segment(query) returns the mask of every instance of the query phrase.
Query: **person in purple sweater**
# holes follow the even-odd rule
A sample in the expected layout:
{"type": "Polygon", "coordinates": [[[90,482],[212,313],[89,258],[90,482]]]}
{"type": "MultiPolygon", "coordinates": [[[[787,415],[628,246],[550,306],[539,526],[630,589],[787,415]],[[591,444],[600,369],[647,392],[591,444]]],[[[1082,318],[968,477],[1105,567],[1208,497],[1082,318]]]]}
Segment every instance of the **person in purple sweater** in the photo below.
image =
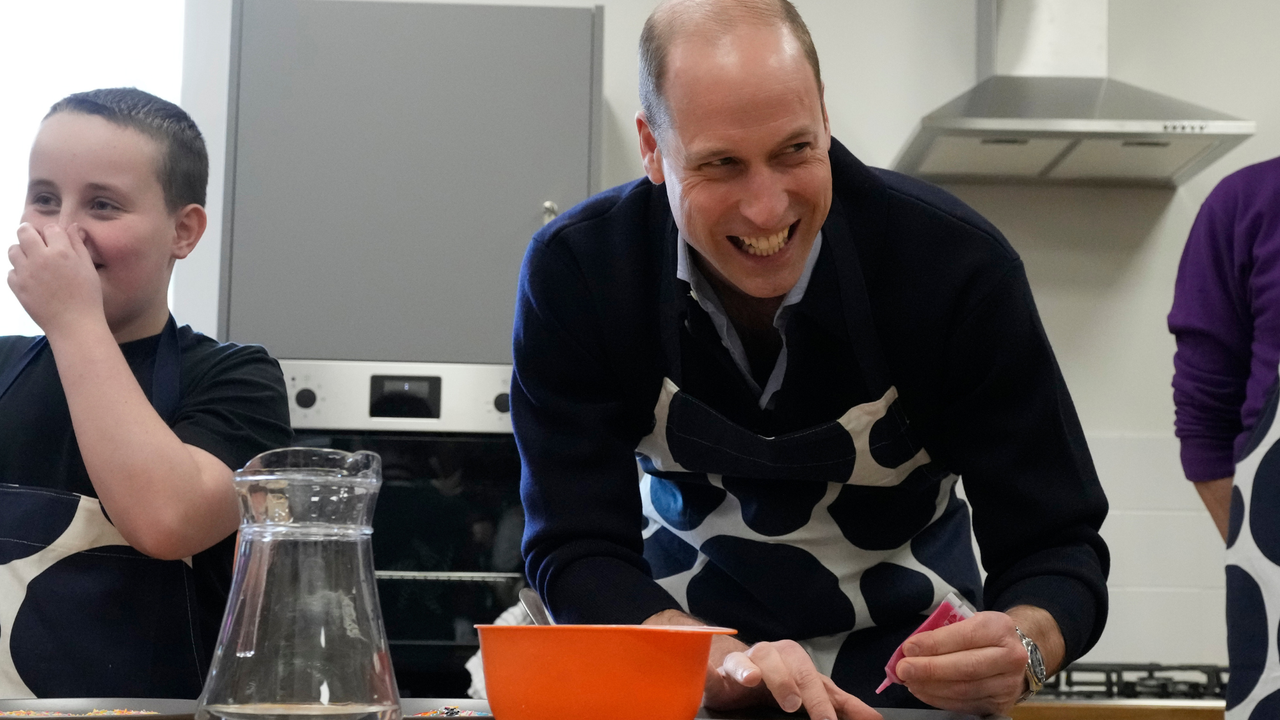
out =
{"type": "Polygon", "coordinates": [[[1227,538],[1230,499],[1235,463],[1259,417],[1271,388],[1276,383],[1280,354],[1280,157],[1242,169],[1224,179],[1206,199],[1192,228],[1179,266],[1173,306],[1168,318],[1169,330],[1176,336],[1175,372],[1173,380],[1176,434],[1181,441],[1181,460],[1186,478],[1194,483],[1222,536],[1227,538]]]}
{"type": "Polygon", "coordinates": [[[1277,404],[1277,366],[1280,361],[1280,157],[1245,168],[1225,178],[1206,200],[1192,229],[1180,265],[1168,327],[1178,340],[1173,381],[1177,430],[1185,475],[1194,483],[1226,543],[1227,642],[1231,673],[1226,702],[1228,720],[1280,717],[1280,678],[1269,646],[1274,636],[1276,592],[1263,589],[1280,587],[1280,424],[1274,423],[1277,404]]]}

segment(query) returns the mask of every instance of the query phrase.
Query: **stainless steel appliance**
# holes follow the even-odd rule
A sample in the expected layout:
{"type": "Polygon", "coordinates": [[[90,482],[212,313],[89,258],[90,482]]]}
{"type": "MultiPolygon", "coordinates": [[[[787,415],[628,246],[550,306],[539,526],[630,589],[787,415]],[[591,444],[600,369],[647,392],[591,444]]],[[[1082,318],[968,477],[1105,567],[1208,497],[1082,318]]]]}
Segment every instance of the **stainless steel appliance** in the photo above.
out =
{"type": "Polygon", "coordinates": [[[479,649],[474,624],[492,622],[501,612],[518,602],[517,593],[524,584],[520,547],[524,516],[519,501],[519,460],[508,415],[509,365],[282,360],[297,445],[376,451],[383,460],[383,484],[373,520],[374,563],[393,664],[401,693],[408,696],[463,697],[470,681],[462,664],[479,649]]]}
{"type": "Polygon", "coordinates": [[[1257,132],[1255,123],[1108,77],[1108,0],[977,0],[977,85],[924,117],[894,163],[894,169],[938,182],[971,182],[1178,186],[1257,132]]]}

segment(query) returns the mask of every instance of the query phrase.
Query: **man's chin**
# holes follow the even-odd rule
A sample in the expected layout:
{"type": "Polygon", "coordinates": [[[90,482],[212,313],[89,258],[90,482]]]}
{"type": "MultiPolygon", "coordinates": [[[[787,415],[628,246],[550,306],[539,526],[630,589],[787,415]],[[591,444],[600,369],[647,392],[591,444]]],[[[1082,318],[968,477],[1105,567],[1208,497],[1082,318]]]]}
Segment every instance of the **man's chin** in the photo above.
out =
{"type": "Polygon", "coordinates": [[[735,273],[735,277],[728,278],[734,289],[743,294],[753,298],[762,300],[781,297],[787,294],[796,284],[799,278],[799,273],[788,272],[781,275],[777,273],[744,272],[746,273],[735,273]]]}
{"type": "Polygon", "coordinates": [[[739,292],[757,299],[765,299],[783,296],[794,287],[803,273],[807,252],[794,252],[802,249],[798,247],[789,247],[784,250],[786,257],[773,256],[761,258],[744,254],[736,259],[726,278],[739,292]]]}

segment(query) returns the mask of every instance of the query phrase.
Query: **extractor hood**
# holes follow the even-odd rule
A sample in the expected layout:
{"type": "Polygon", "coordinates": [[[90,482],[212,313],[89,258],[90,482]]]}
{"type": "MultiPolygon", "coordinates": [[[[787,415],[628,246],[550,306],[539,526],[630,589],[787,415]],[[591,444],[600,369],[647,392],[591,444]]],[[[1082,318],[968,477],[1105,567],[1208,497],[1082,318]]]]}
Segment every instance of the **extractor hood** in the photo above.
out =
{"type": "Polygon", "coordinates": [[[979,76],[986,79],[925,117],[894,164],[895,169],[936,182],[996,182],[1172,186],[1179,185],[1255,133],[1257,124],[1106,77],[1106,0],[978,0],[979,76]]]}

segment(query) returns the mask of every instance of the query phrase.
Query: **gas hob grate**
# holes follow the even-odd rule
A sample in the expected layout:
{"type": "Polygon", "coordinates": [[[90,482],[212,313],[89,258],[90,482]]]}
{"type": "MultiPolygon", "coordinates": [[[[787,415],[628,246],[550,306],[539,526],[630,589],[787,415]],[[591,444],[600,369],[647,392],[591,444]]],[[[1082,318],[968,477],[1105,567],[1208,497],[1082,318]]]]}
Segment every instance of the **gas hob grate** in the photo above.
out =
{"type": "Polygon", "coordinates": [[[1225,699],[1228,674],[1227,667],[1208,665],[1115,664],[1109,663],[1075,663],[1051,678],[1038,695],[1043,698],[1074,699],[1128,698],[1151,699],[1225,699]]]}

